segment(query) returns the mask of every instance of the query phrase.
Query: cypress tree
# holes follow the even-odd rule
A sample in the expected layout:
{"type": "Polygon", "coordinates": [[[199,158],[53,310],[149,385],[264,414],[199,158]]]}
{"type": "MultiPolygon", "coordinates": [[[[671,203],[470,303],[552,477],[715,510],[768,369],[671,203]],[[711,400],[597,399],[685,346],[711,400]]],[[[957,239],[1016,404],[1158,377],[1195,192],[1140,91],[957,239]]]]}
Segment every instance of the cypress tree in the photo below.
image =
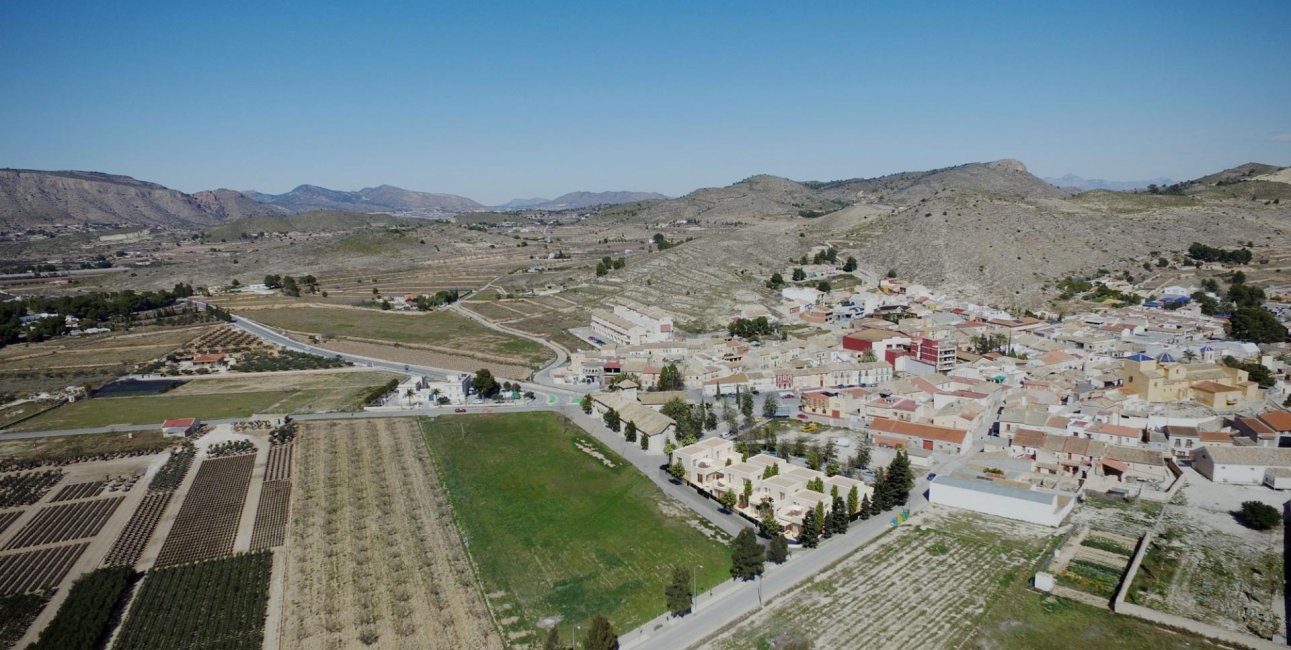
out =
{"type": "Polygon", "coordinates": [[[849,517],[843,499],[835,496],[832,508],[833,523],[836,534],[842,534],[847,532],[849,523],[849,517]]]}
{"type": "Polygon", "coordinates": [[[755,532],[749,528],[743,528],[732,542],[731,550],[732,554],[732,564],[730,570],[732,578],[749,581],[763,572],[764,558],[764,549],[757,541],[755,532]]]}
{"type": "Polygon", "coordinates": [[[873,507],[868,494],[862,500],[859,511],[860,519],[866,520],[871,517],[873,507]]]}
{"type": "Polygon", "coordinates": [[[788,559],[788,540],[782,535],[776,535],[772,537],[768,550],[767,556],[770,561],[777,564],[782,564],[788,559]]]}
{"type": "Polygon", "coordinates": [[[619,647],[618,638],[614,632],[611,624],[604,616],[596,615],[583,641],[583,650],[615,650],[619,647]]]}
{"type": "Polygon", "coordinates": [[[849,491],[847,502],[847,510],[850,516],[856,516],[860,505],[858,497],[858,488],[854,486],[849,491]]]}
{"type": "Polygon", "coordinates": [[[816,548],[818,544],[817,524],[816,511],[809,508],[804,516],[802,527],[802,531],[799,536],[799,543],[805,548],[816,548]]]}
{"type": "Polygon", "coordinates": [[[822,502],[818,502],[815,508],[815,530],[818,537],[823,535],[826,521],[825,516],[825,510],[822,502]]]}
{"type": "Polygon", "coordinates": [[[672,581],[665,588],[665,596],[668,608],[673,616],[679,616],[683,615],[691,610],[693,601],[693,595],[691,587],[691,576],[688,570],[682,567],[674,567],[672,571],[672,581]]]}

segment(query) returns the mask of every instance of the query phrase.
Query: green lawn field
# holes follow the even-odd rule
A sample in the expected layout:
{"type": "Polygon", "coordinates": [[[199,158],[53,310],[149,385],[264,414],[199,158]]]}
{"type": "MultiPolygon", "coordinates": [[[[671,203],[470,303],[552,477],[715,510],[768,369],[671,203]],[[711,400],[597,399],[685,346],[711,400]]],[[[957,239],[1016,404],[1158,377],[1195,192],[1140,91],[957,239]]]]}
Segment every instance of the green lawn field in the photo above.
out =
{"type": "Polygon", "coordinates": [[[664,584],[671,566],[696,567],[700,591],[728,579],[729,559],[725,535],[669,497],[633,467],[565,418],[549,412],[441,417],[423,421],[424,433],[492,605],[501,620],[518,617],[504,628],[504,634],[535,630],[539,621],[554,615],[585,630],[592,615],[603,614],[623,633],[665,611],[664,584]],[[575,445],[577,440],[594,448],[613,464],[612,468],[575,445]]]}
{"type": "Polygon", "coordinates": [[[275,412],[271,407],[292,396],[292,392],[274,391],[201,395],[150,396],[88,399],[67,404],[13,427],[11,431],[39,431],[108,426],[126,424],[160,424],[164,419],[192,417],[204,420],[249,416],[253,414],[275,412]]]}

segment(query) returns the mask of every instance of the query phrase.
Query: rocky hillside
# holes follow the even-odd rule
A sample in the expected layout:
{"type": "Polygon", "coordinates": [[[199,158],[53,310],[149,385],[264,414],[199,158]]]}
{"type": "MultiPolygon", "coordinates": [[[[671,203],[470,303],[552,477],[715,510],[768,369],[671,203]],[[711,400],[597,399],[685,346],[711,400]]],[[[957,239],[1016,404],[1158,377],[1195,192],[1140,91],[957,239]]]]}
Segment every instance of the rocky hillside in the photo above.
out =
{"type": "Polygon", "coordinates": [[[259,202],[275,206],[293,213],[322,210],[368,213],[387,213],[432,218],[480,209],[485,207],[470,198],[450,194],[419,192],[386,185],[353,191],[341,191],[310,185],[301,185],[287,193],[275,195],[251,191],[245,193],[259,202]]]}
{"type": "Polygon", "coordinates": [[[599,213],[610,233],[631,241],[648,238],[653,230],[677,218],[696,221],[684,234],[695,238],[681,246],[632,261],[622,274],[593,282],[590,291],[605,283],[606,295],[624,294],[637,299],[673,305],[690,319],[718,321],[734,306],[770,296],[762,285],[766,278],[815,246],[830,245],[857,257],[862,269],[878,275],[892,269],[903,278],[1003,306],[1040,307],[1051,303],[1057,281],[1068,275],[1090,275],[1101,269],[1144,276],[1143,263],[1157,256],[1177,257],[1194,241],[1228,247],[1255,241],[1258,252],[1291,243],[1291,185],[1265,179],[1279,168],[1263,165],[1246,165],[1180,185],[1184,190],[1165,193],[1061,190],[1030,174],[1018,161],[999,161],[865,179],[802,183],[761,175],[724,188],[703,189],[673,200],[608,208],[599,213]]]}
{"type": "Polygon", "coordinates": [[[155,184],[124,176],[92,172],[0,169],[0,228],[11,229],[77,224],[121,224],[184,228],[205,226],[235,219],[282,213],[273,207],[262,205],[240,193],[225,189],[187,194],[155,184]]]}

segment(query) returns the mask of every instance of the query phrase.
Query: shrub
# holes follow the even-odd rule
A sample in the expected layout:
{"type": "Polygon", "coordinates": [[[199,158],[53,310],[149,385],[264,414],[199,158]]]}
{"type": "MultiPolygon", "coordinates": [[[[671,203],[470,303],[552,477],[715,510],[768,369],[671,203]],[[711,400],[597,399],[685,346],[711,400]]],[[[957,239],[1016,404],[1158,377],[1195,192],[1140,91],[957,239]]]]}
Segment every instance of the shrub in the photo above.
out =
{"type": "Polygon", "coordinates": [[[1277,508],[1258,501],[1247,501],[1242,503],[1240,517],[1244,525],[1255,530],[1270,530],[1280,525],[1282,517],[1277,508]]]}

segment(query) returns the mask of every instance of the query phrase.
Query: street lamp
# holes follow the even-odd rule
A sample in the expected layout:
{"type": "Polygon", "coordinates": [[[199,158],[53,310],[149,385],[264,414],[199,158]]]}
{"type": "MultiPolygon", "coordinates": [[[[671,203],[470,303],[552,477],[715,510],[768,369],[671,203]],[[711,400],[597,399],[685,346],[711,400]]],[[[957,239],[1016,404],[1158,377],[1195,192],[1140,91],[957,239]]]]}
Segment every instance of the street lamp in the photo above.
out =
{"type": "Polygon", "coordinates": [[[697,596],[697,569],[702,569],[704,565],[697,565],[696,567],[692,567],[692,610],[693,608],[693,604],[697,596]]]}

